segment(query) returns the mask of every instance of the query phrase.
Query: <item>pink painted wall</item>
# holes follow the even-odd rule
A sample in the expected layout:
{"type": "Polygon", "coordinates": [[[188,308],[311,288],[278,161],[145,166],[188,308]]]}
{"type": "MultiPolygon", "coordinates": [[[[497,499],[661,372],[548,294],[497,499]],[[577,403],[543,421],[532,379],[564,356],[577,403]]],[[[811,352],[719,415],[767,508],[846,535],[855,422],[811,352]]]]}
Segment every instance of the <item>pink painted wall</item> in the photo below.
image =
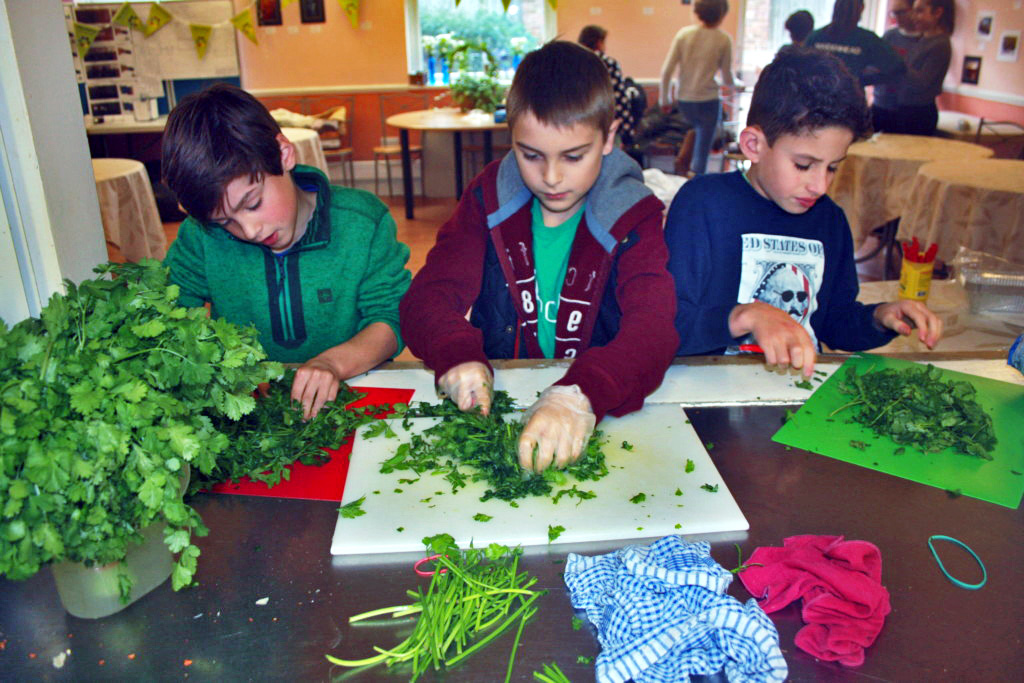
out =
{"type": "Polygon", "coordinates": [[[959,110],[985,117],[1016,121],[1024,124],[1024,49],[1020,49],[1017,62],[997,61],[1001,35],[1007,31],[1017,31],[1024,37],[1024,9],[1020,0],[956,0],[956,29],[952,38],[953,55],[946,83],[947,89],[954,87],[960,92],[943,94],[939,101],[942,108],[959,110]],[[964,55],[982,56],[982,65],[978,86],[962,85],[960,81],[964,55]],[[995,15],[990,38],[986,40],[978,36],[978,12],[993,11],[995,15]],[[997,93],[1015,102],[1000,102],[989,99],[989,93],[997,93]]]}
{"type": "MultiPolygon", "coordinates": [[[[239,35],[238,42],[243,87],[252,90],[287,88],[309,88],[351,85],[392,84],[408,83],[404,27],[404,0],[362,0],[360,11],[360,28],[353,28],[337,0],[325,0],[325,23],[301,24],[299,2],[282,9],[282,26],[256,28],[258,45],[239,35]]],[[[237,12],[252,4],[251,0],[232,0],[237,12]]]]}
{"type": "MultiPolygon", "coordinates": [[[[636,79],[656,79],[660,77],[661,66],[673,38],[681,27],[698,22],[691,5],[683,5],[677,0],[558,0],[557,30],[560,37],[569,40],[576,40],[581,29],[588,24],[597,24],[609,30],[606,46],[608,54],[618,60],[625,74],[636,79]],[[646,7],[651,13],[645,14],[646,7]]],[[[733,0],[720,28],[732,37],[735,51],[743,3],[739,0],[733,0]]],[[[738,57],[734,51],[734,65],[738,65],[738,57]]]]}

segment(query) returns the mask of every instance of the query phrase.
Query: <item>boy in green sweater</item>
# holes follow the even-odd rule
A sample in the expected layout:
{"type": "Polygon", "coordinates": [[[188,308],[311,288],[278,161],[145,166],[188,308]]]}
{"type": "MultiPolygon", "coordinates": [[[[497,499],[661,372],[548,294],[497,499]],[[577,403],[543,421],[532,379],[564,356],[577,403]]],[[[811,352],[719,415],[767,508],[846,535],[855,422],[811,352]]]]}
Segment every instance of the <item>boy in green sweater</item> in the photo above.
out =
{"type": "Polygon", "coordinates": [[[180,303],[185,306],[210,305],[210,314],[243,325],[254,325],[271,360],[301,364],[293,382],[291,398],[301,403],[307,420],[337,396],[340,381],[365,372],[401,351],[397,304],[409,285],[408,247],[396,240],[396,226],[385,205],[369,192],[331,186],[321,170],[296,164],[295,149],[262,104],[239,87],[218,84],[182,100],[169,116],[162,147],[163,176],[188,214],[165,260],[171,282],[180,286],[180,303]]]}

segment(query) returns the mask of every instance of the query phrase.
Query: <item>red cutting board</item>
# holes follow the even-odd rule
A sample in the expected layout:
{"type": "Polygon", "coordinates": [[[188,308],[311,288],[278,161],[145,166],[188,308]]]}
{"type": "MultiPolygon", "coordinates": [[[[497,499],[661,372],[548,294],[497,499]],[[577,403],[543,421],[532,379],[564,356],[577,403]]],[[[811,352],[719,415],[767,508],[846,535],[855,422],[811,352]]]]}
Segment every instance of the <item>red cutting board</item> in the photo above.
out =
{"type": "MultiPolygon", "coordinates": [[[[253,481],[245,477],[238,481],[226,481],[212,487],[209,492],[238,495],[261,496],[339,502],[342,500],[352,449],[353,435],[349,433],[338,449],[323,449],[331,456],[329,461],[318,467],[295,462],[287,468],[290,474],[289,479],[283,479],[276,485],[270,488],[266,483],[253,481]]],[[[408,403],[412,398],[414,391],[410,389],[351,387],[356,391],[367,395],[348,406],[349,410],[394,403],[408,403]]],[[[380,416],[394,412],[390,410],[380,416]]]]}

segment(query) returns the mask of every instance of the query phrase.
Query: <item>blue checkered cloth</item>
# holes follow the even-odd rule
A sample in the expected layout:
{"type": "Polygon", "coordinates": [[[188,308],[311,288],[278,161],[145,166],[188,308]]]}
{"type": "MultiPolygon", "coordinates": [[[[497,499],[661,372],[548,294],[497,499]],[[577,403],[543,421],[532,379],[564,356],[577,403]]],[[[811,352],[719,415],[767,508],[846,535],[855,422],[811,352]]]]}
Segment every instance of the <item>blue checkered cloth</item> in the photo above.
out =
{"type": "Polygon", "coordinates": [[[574,607],[585,611],[590,622],[596,627],[602,650],[596,661],[596,675],[599,682],[673,683],[690,680],[690,675],[711,675],[723,670],[730,681],[784,681],[789,670],[779,648],[779,636],[772,622],[753,599],[744,604],[725,593],[734,576],[710,558],[708,542],[688,543],[677,536],[667,536],[649,546],[632,545],[606,555],[591,557],[569,553],[563,575],[574,607]]]}

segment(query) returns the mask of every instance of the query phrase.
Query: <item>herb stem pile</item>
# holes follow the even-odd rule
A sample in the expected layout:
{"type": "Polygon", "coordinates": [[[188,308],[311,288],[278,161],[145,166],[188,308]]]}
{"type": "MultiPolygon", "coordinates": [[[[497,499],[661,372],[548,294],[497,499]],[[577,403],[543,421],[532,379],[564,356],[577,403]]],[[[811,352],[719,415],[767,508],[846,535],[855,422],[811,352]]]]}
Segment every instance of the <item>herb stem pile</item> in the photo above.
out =
{"type": "Polygon", "coordinates": [[[357,660],[348,660],[325,655],[332,664],[345,667],[362,667],[383,664],[389,667],[406,662],[412,667],[412,682],[429,670],[452,667],[481,649],[515,625],[517,630],[504,680],[510,681],[516,651],[524,626],[537,611],[534,602],[547,592],[530,590],[538,579],[517,569],[521,549],[492,544],[486,549],[460,550],[448,533],[423,539],[436,555],[433,575],[426,591],[420,588],[406,592],[414,601],[410,604],[377,609],[350,617],[349,622],[354,623],[385,615],[397,618],[418,615],[415,627],[409,637],[392,648],[374,647],[377,655],[357,660]]]}

